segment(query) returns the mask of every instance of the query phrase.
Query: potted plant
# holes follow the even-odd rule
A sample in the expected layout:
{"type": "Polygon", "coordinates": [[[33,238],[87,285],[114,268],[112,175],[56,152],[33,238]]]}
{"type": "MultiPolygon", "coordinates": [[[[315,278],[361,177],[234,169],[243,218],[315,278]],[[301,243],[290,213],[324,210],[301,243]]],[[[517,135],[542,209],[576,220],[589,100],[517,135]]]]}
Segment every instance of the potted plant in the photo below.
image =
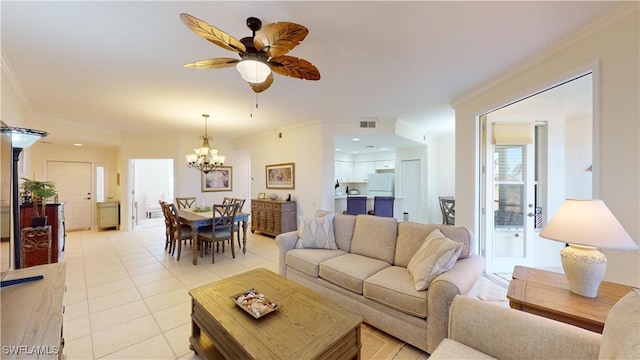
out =
{"type": "Polygon", "coordinates": [[[24,178],[22,178],[23,182],[20,187],[25,193],[30,194],[32,203],[34,210],[31,221],[32,223],[32,227],[45,226],[46,224],[46,199],[56,195],[55,186],[51,181],[41,181],[24,178]],[[41,200],[41,210],[38,209],[38,201],[41,200]]]}

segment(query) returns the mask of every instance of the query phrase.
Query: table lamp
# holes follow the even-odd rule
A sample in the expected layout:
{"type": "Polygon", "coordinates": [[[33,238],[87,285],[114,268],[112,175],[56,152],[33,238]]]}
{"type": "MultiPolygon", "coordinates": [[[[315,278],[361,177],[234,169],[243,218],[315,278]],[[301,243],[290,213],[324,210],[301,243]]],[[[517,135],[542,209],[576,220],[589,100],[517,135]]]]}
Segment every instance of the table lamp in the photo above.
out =
{"type": "Polygon", "coordinates": [[[539,235],[544,238],[569,244],[560,252],[562,264],[571,292],[583,296],[593,298],[597,296],[598,288],[605,274],[607,259],[597,248],[605,248],[627,250],[635,249],[639,247],[625,230],[601,199],[585,200],[567,199],[539,235]]]}

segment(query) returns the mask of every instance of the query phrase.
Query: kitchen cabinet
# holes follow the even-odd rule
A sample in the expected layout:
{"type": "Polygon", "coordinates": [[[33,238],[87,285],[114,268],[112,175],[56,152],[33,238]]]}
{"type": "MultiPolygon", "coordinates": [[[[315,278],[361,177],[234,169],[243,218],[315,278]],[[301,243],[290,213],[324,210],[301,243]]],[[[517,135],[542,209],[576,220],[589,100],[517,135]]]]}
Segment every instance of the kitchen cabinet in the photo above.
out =
{"type": "Polygon", "coordinates": [[[367,182],[367,175],[375,172],[375,161],[363,161],[361,162],[355,162],[354,165],[353,177],[354,181],[359,182],[367,182]]]}
{"type": "Polygon", "coordinates": [[[375,170],[384,170],[395,169],[395,160],[377,160],[379,161],[375,161],[375,170]]]}
{"type": "Polygon", "coordinates": [[[352,181],[354,169],[353,162],[345,161],[335,161],[335,173],[336,179],[340,182],[348,182],[352,181]]]}

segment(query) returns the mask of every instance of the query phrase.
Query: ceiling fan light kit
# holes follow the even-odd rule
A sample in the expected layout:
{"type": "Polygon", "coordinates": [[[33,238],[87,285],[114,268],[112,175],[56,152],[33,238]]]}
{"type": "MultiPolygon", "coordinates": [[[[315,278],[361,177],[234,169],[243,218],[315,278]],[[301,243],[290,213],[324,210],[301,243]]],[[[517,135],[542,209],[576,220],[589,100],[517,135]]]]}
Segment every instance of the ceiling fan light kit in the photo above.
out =
{"type": "Polygon", "coordinates": [[[263,62],[256,60],[249,59],[245,59],[237,63],[236,67],[240,74],[242,78],[246,81],[250,83],[263,83],[271,73],[271,70],[269,66],[263,62]]]}
{"type": "Polygon", "coordinates": [[[302,41],[308,33],[307,28],[301,25],[289,22],[283,22],[267,24],[263,27],[259,19],[252,17],[248,18],[246,23],[253,35],[239,40],[202,20],[182,12],[180,16],[183,23],[197,35],[225,49],[238,53],[240,59],[226,58],[213,58],[193,62],[183,65],[188,68],[209,69],[225,68],[235,65],[244,80],[248,82],[254,92],[259,93],[270,87],[273,82],[272,72],[286,76],[308,80],[320,80],[319,70],[307,60],[285,55],[302,41]]]}

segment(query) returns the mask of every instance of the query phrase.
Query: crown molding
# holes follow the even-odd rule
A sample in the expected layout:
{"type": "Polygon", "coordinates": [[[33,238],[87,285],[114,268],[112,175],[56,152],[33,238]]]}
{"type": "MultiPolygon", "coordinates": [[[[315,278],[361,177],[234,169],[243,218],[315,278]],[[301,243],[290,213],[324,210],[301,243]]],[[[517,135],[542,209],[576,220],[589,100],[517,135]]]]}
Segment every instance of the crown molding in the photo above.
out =
{"type": "Polygon", "coordinates": [[[0,53],[0,58],[1,64],[0,64],[3,83],[5,80],[13,90],[21,103],[26,109],[26,110],[31,111],[33,108],[31,103],[24,90],[24,88],[21,83],[16,76],[6,56],[0,53]]]}

